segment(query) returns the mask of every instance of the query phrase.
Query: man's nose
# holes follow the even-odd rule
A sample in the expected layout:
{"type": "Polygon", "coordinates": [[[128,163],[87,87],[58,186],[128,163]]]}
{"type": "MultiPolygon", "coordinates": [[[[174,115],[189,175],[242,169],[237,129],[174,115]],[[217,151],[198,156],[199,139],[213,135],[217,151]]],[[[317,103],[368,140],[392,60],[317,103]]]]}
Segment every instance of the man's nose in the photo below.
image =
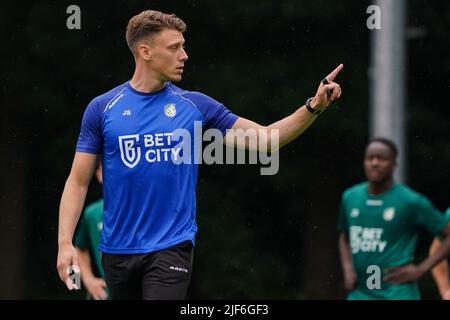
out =
{"type": "Polygon", "coordinates": [[[180,59],[181,61],[185,61],[188,60],[189,57],[188,56],[185,50],[183,49],[182,48],[182,53],[180,59]]]}

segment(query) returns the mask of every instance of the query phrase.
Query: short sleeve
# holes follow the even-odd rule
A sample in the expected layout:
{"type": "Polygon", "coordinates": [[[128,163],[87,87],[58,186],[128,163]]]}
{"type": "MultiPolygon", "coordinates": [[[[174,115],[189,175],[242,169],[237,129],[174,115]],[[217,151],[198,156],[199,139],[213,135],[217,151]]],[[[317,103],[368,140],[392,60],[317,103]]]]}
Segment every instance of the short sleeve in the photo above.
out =
{"type": "Polygon", "coordinates": [[[192,102],[199,109],[202,114],[204,118],[205,129],[214,128],[220,130],[224,135],[226,132],[226,130],[232,128],[232,127],[238,118],[238,116],[234,114],[226,107],[221,103],[210,97],[204,94],[197,92],[187,92],[182,95],[192,102]]]}
{"type": "Polygon", "coordinates": [[[346,212],[344,197],[344,196],[341,197],[341,201],[340,208],[338,218],[337,228],[339,232],[347,232],[348,228],[348,226],[346,212]]]}
{"type": "Polygon", "coordinates": [[[444,229],[448,222],[443,214],[435,208],[432,204],[427,198],[423,196],[419,196],[414,209],[415,217],[415,221],[416,225],[425,227],[425,229],[433,235],[437,235],[444,229]]]}
{"type": "Polygon", "coordinates": [[[95,98],[87,107],[84,113],[82,121],[80,133],[77,144],[76,151],[80,152],[84,152],[96,154],[102,154],[102,112],[98,103],[95,98]]]}
{"type": "Polygon", "coordinates": [[[89,247],[89,234],[87,222],[85,217],[86,213],[84,213],[81,218],[78,224],[73,242],[74,246],[78,247],[82,249],[88,249],[89,247]]]}
{"type": "Polygon", "coordinates": [[[448,220],[446,221],[450,223],[450,207],[449,207],[446,212],[445,215],[445,219],[448,220]]]}

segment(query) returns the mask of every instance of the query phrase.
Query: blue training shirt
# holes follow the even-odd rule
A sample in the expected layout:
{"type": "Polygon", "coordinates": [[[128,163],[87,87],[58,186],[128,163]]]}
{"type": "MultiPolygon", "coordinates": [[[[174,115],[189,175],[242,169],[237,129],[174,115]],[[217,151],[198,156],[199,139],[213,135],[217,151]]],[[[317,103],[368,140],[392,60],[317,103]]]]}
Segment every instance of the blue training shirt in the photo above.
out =
{"type": "Polygon", "coordinates": [[[196,184],[199,165],[192,162],[177,164],[172,161],[173,157],[180,156],[185,151],[175,148],[183,139],[175,140],[173,133],[178,129],[188,130],[192,137],[191,147],[194,142],[194,122],[199,121],[204,129],[215,128],[225,134],[226,130],[232,127],[238,117],[232,113],[222,104],[204,94],[183,90],[167,82],[162,90],[152,93],[143,93],[135,90],[127,82],[93,99],[86,108],[76,149],[79,152],[102,154],[104,206],[103,229],[99,248],[102,252],[120,254],[132,254],[147,253],[168,248],[186,240],[194,241],[197,229],[196,218],[196,184]]]}

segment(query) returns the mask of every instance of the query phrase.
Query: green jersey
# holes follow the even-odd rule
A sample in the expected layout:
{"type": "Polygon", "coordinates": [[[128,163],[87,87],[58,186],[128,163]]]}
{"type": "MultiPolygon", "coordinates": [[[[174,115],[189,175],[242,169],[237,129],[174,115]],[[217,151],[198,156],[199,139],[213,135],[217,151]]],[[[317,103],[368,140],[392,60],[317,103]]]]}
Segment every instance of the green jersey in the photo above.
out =
{"type": "Polygon", "coordinates": [[[420,299],[417,282],[412,282],[400,285],[391,284],[383,281],[384,269],[413,262],[414,253],[420,229],[423,228],[433,235],[439,234],[447,224],[443,214],[436,210],[426,197],[401,184],[395,184],[387,191],[379,195],[372,195],[368,193],[368,183],[364,182],[348,189],[343,193],[342,198],[338,224],[339,231],[347,232],[352,253],[354,267],[358,277],[355,289],[348,295],[347,299],[420,299]],[[369,285],[373,274],[373,265],[380,270],[379,285],[375,288],[369,285]]]}
{"type": "MultiPolygon", "coordinates": [[[[446,210],[445,214],[445,218],[449,224],[450,222],[450,207],[446,210]]],[[[440,237],[439,235],[439,240],[443,241],[441,240],[443,240],[441,235],[440,237]]]]}
{"type": "Polygon", "coordinates": [[[82,215],[77,227],[77,231],[74,240],[74,245],[80,249],[89,250],[92,261],[96,268],[97,273],[96,276],[104,279],[104,272],[101,261],[101,253],[98,248],[100,242],[103,225],[103,198],[87,206],[82,215]]]}

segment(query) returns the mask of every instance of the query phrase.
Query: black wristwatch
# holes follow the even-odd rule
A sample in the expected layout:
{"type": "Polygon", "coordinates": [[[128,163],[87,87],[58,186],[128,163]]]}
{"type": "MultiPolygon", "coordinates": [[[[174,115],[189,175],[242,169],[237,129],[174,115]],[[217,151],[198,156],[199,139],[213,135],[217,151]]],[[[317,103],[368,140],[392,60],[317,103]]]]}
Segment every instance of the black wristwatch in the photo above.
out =
{"type": "Polygon", "coordinates": [[[311,107],[310,103],[313,99],[313,97],[311,97],[307,99],[305,105],[308,111],[313,114],[316,115],[320,115],[322,112],[322,110],[315,110],[315,109],[311,107]]]}

